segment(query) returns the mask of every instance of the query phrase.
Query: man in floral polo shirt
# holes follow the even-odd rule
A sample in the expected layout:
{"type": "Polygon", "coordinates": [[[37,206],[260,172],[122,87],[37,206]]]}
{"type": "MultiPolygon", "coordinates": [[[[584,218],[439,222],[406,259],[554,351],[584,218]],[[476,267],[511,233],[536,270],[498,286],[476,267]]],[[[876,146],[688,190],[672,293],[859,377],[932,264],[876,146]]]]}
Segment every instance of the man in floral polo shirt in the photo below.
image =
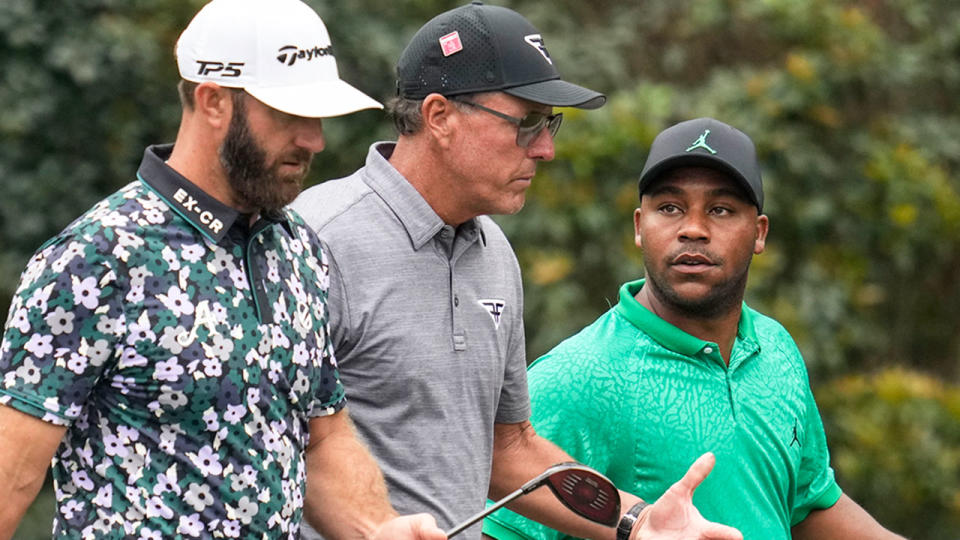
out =
{"type": "Polygon", "coordinates": [[[445,537],[427,514],[398,518],[389,504],[380,470],[353,433],[328,336],[327,309],[327,267],[315,236],[296,214],[282,208],[297,195],[313,154],[324,149],[321,119],[380,105],[339,79],[326,28],[316,14],[300,1],[215,0],[202,9],[181,36],[177,46],[183,116],[175,144],[147,148],[135,180],[96,205],[42,247],[28,264],[11,307],[0,350],[0,517],[0,539],[10,538],[53,461],[57,508],[53,531],[56,538],[297,538],[303,518],[332,538],[440,539],[445,537]]]}

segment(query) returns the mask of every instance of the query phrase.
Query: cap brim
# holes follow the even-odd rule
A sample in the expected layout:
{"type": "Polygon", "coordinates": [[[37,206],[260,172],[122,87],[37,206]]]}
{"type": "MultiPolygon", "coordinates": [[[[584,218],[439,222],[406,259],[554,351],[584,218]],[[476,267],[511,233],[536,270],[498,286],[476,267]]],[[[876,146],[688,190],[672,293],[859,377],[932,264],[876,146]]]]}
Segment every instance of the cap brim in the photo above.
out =
{"type": "Polygon", "coordinates": [[[649,188],[652,183],[658,179],[661,175],[670,170],[683,167],[703,167],[713,169],[729,175],[742,187],[748,199],[762,211],[762,206],[750,182],[738,168],[721,157],[703,154],[676,154],[663,158],[648,170],[643,173],[639,182],[639,190],[641,194],[649,188]]]}
{"type": "Polygon", "coordinates": [[[554,79],[531,84],[503,89],[505,93],[531,101],[547,105],[561,107],[574,107],[584,109],[596,109],[602,106],[606,100],[606,96],[595,91],[558,79],[554,79]]]}
{"type": "Polygon", "coordinates": [[[246,91],[258,100],[275,109],[296,116],[315,118],[335,117],[367,109],[382,109],[383,105],[342,80],[335,80],[295,86],[273,87],[245,87],[246,91]]]}

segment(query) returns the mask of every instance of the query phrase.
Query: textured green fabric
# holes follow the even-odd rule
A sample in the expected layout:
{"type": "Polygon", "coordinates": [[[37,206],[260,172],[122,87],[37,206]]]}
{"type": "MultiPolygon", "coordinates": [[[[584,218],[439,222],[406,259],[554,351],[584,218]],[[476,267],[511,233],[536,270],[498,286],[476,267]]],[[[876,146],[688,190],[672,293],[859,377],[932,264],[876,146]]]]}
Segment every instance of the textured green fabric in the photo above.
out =
{"type": "MultiPolygon", "coordinates": [[[[717,456],[717,466],[696,492],[693,501],[707,519],[737,527],[748,540],[790,539],[790,528],[814,509],[832,506],[841,494],[831,469],[822,424],[809,385],[806,369],[794,341],[779,323],[744,306],[729,368],[722,360],[716,344],[700,340],[659,319],[635,300],[634,295],[643,287],[643,279],[623,285],[618,306],[532,364],[528,375],[533,408],[532,421],[538,433],[561,446],[578,460],[598,469],[622,488],[652,502],[681,477],[696,458],[709,450],[717,456]]],[[[557,539],[567,537],[502,509],[486,520],[485,533],[501,538],[557,539]]]]}

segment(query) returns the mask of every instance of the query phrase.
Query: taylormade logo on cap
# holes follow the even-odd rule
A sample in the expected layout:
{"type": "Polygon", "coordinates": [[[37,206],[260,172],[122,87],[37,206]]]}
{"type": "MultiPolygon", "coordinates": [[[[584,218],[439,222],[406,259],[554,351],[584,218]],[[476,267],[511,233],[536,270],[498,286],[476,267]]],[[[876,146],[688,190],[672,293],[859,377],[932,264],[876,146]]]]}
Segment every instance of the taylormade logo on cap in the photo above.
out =
{"type": "Polygon", "coordinates": [[[176,53],[180,74],[183,79],[198,83],[210,81],[226,87],[241,88],[260,101],[277,110],[302,117],[324,117],[335,116],[370,108],[383,108],[380,104],[340,79],[328,32],[320,17],[308,6],[300,0],[212,0],[198,12],[177,41],[176,53]]]}
{"type": "Polygon", "coordinates": [[[280,48],[278,52],[277,60],[281,63],[291,66],[299,59],[305,59],[309,61],[316,57],[318,58],[324,56],[333,55],[332,45],[328,45],[324,47],[315,46],[311,49],[300,49],[295,45],[287,45],[280,48]]]}

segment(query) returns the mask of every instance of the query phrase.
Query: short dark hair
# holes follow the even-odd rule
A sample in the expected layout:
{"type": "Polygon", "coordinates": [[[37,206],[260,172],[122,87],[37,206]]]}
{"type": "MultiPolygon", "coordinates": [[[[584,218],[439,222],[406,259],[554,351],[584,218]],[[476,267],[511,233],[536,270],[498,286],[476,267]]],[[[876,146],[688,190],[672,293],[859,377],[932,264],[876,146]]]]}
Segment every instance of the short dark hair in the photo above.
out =
{"type": "MultiPolygon", "coordinates": [[[[194,93],[199,83],[181,79],[177,87],[181,105],[184,109],[191,110],[195,107],[194,93]]],[[[235,103],[238,98],[243,96],[245,92],[243,88],[237,88],[223,87],[231,92],[231,96],[235,103]]]]}
{"type": "Polygon", "coordinates": [[[195,104],[193,95],[195,90],[199,84],[198,83],[181,79],[179,82],[177,87],[181,105],[185,109],[193,109],[195,104]]]}
{"type": "Polygon", "coordinates": [[[386,102],[387,113],[392,120],[399,135],[411,135],[419,132],[423,125],[422,109],[423,99],[412,99],[395,96],[386,102]]]}

